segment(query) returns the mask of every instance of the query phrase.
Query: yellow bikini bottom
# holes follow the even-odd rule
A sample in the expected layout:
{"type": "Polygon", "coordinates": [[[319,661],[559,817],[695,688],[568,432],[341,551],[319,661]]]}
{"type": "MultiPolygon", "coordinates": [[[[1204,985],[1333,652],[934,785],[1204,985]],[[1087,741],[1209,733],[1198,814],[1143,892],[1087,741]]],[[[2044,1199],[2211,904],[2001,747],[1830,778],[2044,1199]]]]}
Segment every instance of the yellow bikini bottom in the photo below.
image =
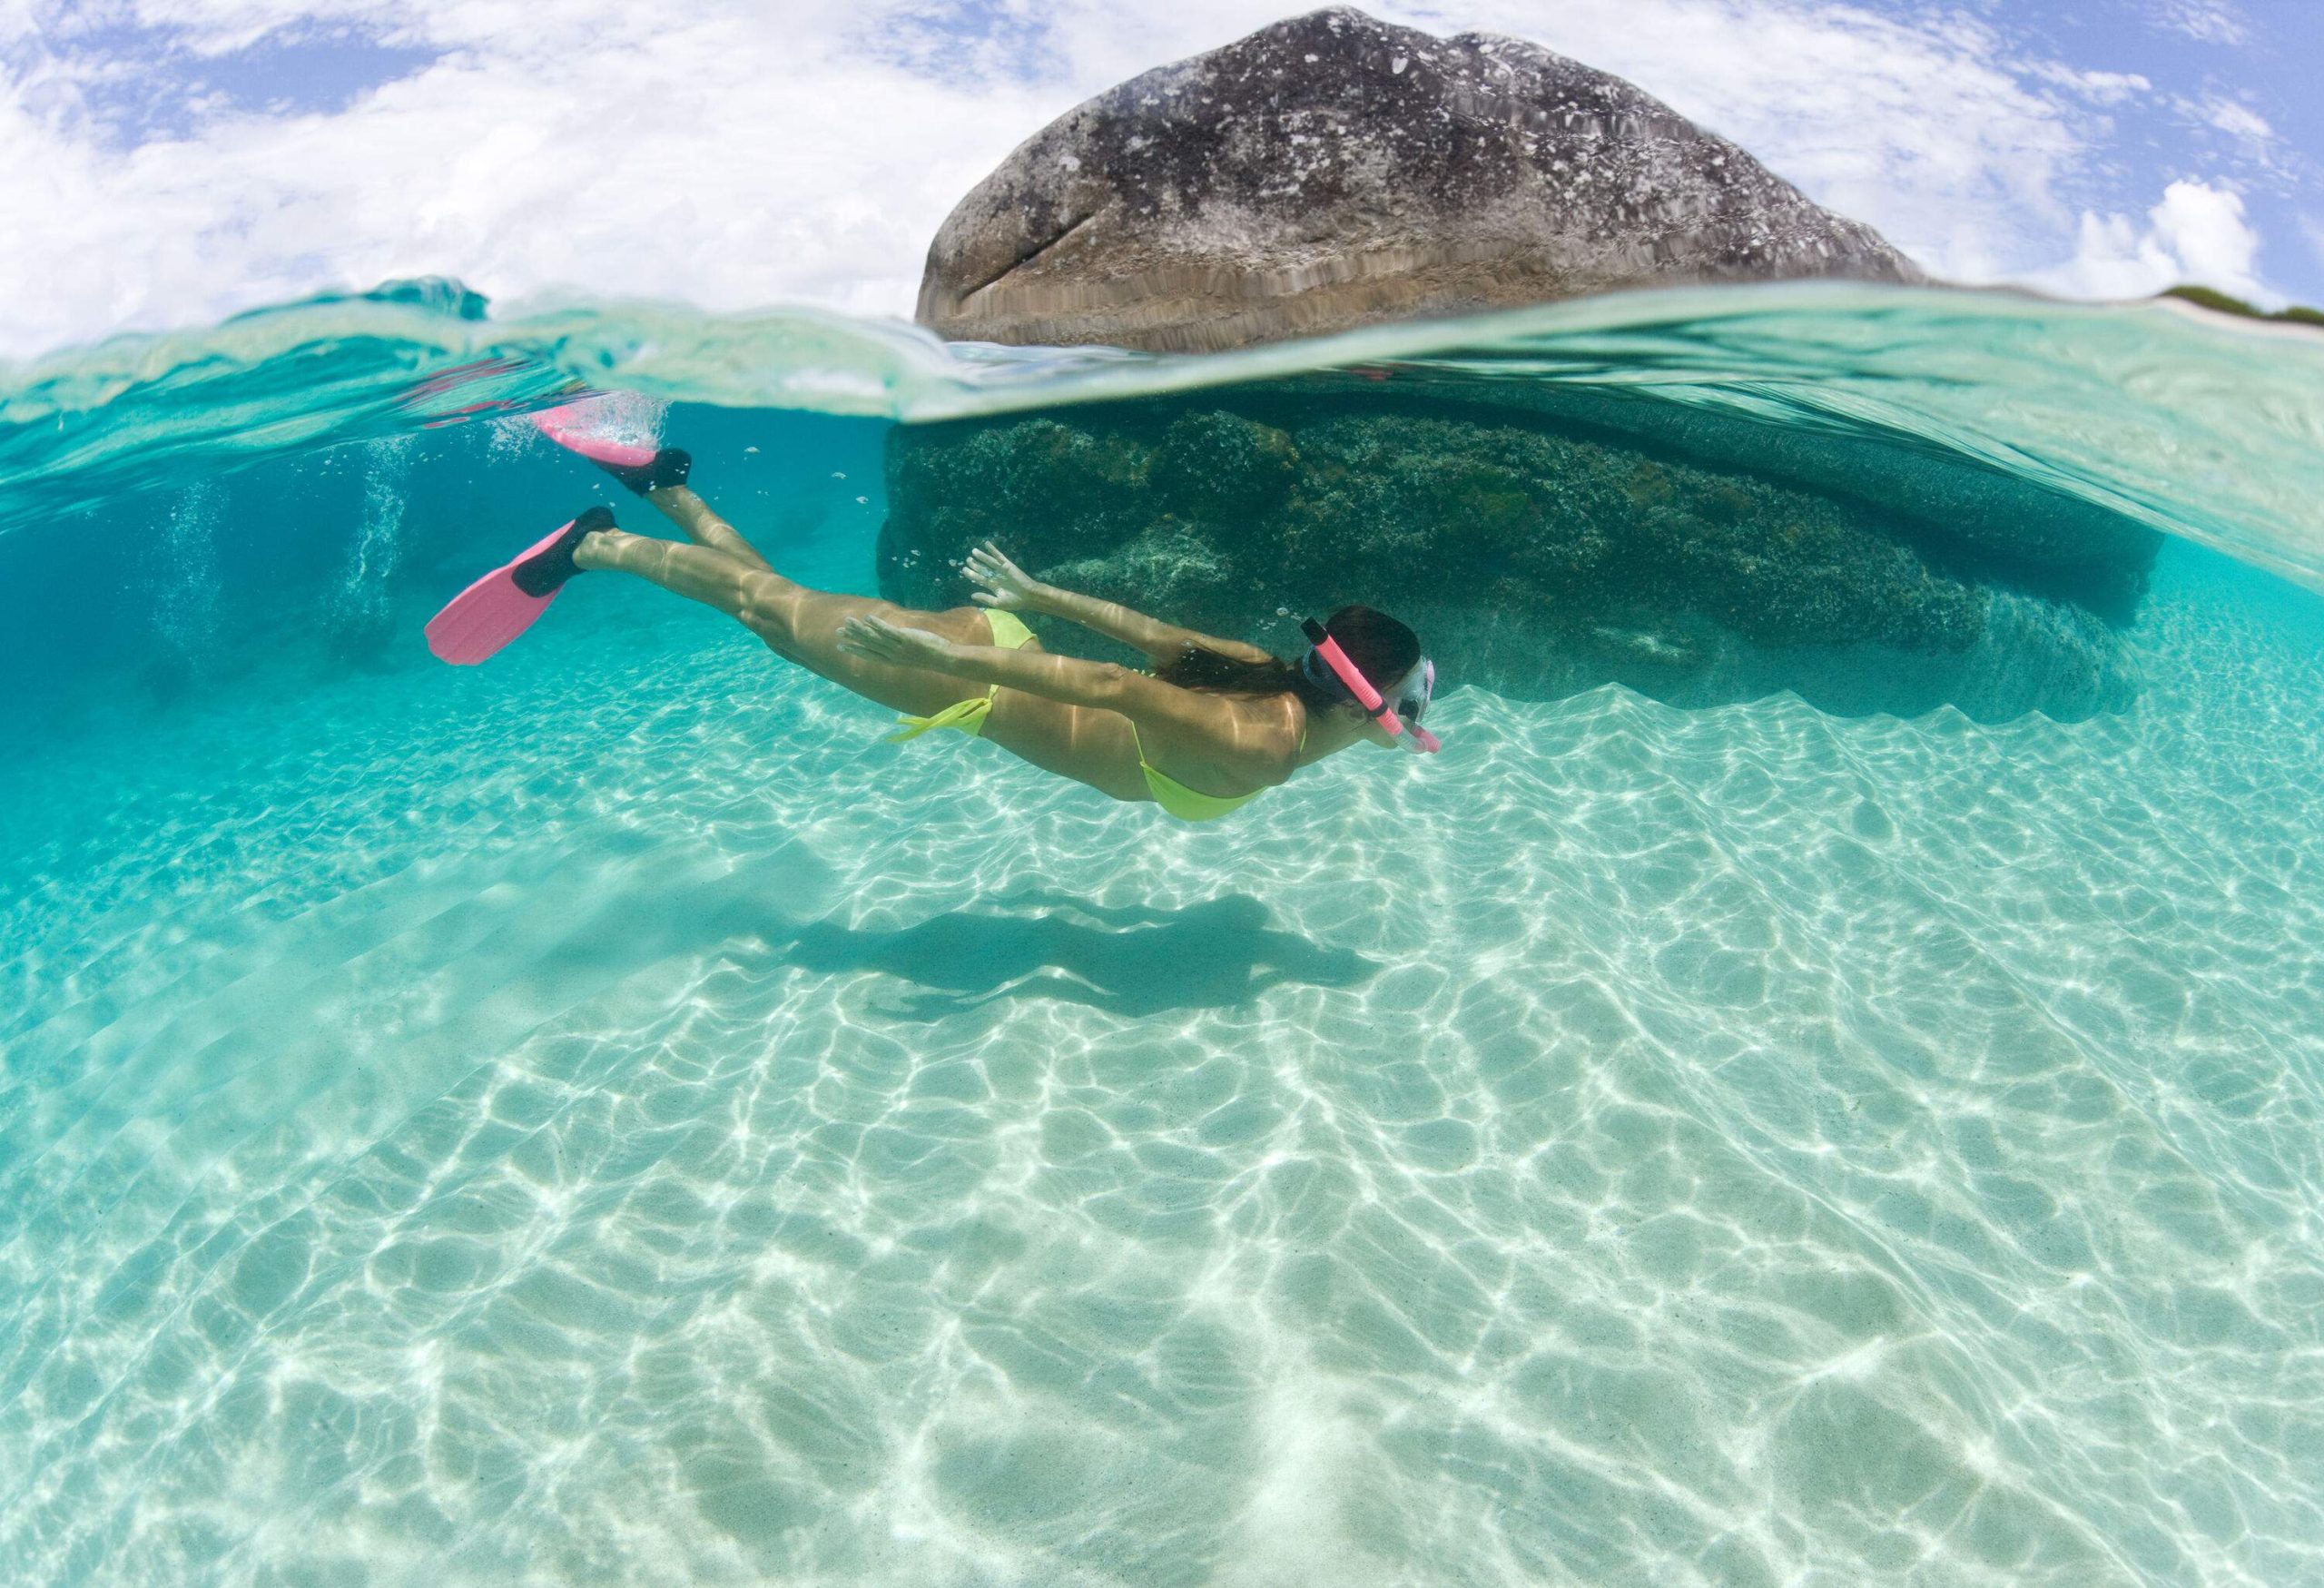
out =
{"type": "MultiPolygon", "coordinates": [[[[1152,766],[1146,759],[1133,722],[1133,740],[1137,745],[1140,769],[1156,804],[1168,814],[1191,822],[1216,819],[1236,809],[1264,791],[1231,797],[1214,796],[1192,790],[1152,766]]],[[[996,684],[983,695],[965,699],[928,716],[900,715],[899,731],[887,736],[887,742],[901,742],[935,729],[950,728],[978,737],[1000,687],[996,684]]],[[[998,609],[987,609],[994,646],[1008,649],[1020,648],[1033,636],[1015,615],[998,609]]]]}
{"type": "MultiPolygon", "coordinates": [[[[952,728],[972,736],[980,736],[985,718],[989,715],[1000,686],[996,684],[981,695],[961,701],[929,716],[901,715],[897,720],[900,731],[887,735],[885,742],[894,743],[911,739],[933,729],[952,728]]],[[[986,612],[995,646],[1012,650],[1019,648],[1033,637],[1030,630],[1012,613],[990,607],[986,612]]]]}

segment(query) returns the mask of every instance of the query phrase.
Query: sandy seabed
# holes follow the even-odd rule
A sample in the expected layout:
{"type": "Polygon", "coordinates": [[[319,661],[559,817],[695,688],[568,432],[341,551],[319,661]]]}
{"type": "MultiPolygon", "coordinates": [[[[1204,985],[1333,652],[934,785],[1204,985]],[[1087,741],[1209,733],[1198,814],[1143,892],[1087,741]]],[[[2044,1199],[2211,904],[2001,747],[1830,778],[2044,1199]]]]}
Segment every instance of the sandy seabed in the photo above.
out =
{"type": "Polygon", "coordinates": [[[1830,718],[1789,698],[1688,714],[1611,689],[1547,705],[1456,691],[1440,704],[1443,757],[1350,754],[1210,827],[1114,804],[964,741],[877,745],[880,715],[649,590],[586,587],[492,666],[327,676],[284,667],[35,748],[0,771],[0,1558],[26,1583],[2288,1583],[2324,1577],[2324,619],[2315,600],[2175,548],[2138,637],[2150,689],[2135,712],[2078,724],[1830,718]]]}

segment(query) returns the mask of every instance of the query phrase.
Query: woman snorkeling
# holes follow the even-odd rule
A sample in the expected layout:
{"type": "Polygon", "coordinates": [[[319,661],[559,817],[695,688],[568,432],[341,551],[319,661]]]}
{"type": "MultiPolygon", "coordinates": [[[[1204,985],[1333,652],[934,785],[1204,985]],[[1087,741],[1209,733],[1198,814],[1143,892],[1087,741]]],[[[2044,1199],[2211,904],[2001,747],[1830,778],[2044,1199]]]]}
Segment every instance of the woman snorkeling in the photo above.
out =
{"type": "Polygon", "coordinates": [[[1152,801],[1175,816],[1197,822],[1224,815],[1304,767],[1363,740],[1433,750],[1437,743],[1417,725],[1433,688],[1434,671],[1408,626],[1372,608],[1352,605],[1305,628],[1315,648],[1297,665],[1241,642],[1210,636],[1033,579],[989,542],[965,562],[976,605],[939,612],[916,611],[878,599],[815,591],[783,577],[689,487],[686,453],[616,445],[570,432],[547,414],[538,422],[552,439],[595,460],[675,523],[690,545],[624,532],[606,508],[595,508],[472,586],[428,625],[430,649],[448,662],[478,663],[523,632],[576,572],[609,569],[633,574],[737,618],[779,655],[876,703],[905,714],[899,740],[944,726],[986,738],[1034,764],[1125,801],[1152,801]],[[1059,616],[1144,653],[1152,672],[1047,653],[1017,614],[1059,616]]]}

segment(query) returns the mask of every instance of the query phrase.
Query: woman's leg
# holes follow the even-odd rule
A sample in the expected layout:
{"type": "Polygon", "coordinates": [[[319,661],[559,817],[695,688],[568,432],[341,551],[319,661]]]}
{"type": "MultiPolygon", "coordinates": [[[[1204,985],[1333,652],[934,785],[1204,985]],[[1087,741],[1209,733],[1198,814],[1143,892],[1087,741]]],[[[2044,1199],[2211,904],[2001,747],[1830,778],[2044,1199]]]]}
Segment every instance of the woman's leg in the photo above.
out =
{"type": "MultiPolygon", "coordinates": [[[[837,628],[849,616],[867,612],[966,643],[990,644],[990,627],[981,609],[969,607],[938,614],[911,610],[883,600],[813,591],[775,574],[760,557],[751,562],[708,545],[684,545],[611,529],[589,534],[574,549],[574,562],[583,569],[614,569],[633,574],[736,617],[778,654],[878,704],[910,714],[929,715],[979,691],[976,686],[927,669],[895,666],[849,655],[836,646],[837,628]]],[[[704,506],[700,512],[712,522],[724,525],[704,506]]],[[[655,498],[681,493],[657,490],[655,498]]]]}
{"type": "Polygon", "coordinates": [[[753,567],[772,572],[771,564],[697,494],[685,485],[647,491],[645,498],[672,521],[694,543],[724,553],[753,567]]]}

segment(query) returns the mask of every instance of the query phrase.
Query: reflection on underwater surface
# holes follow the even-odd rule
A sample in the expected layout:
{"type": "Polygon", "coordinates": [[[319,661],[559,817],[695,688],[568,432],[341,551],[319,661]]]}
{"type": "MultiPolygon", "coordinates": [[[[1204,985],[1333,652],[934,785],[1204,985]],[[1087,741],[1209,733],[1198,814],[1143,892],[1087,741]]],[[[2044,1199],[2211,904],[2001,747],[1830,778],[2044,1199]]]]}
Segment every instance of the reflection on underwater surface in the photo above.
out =
{"type": "MultiPolygon", "coordinates": [[[[1047,778],[977,744],[882,745],[884,714],[777,665],[741,630],[639,587],[590,580],[487,668],[437,668],[415,636],[444,594],[601,489],[585,469],[470,424],[393,449],[271,463],[171,512],[123,499],[0,537],[19,723],[0,793],[0,1557],[28,1582],[1620,1583],[2298,1583],[2324,1575],[2323,1134],[2324,601],[2179,542],[2123,633],[2144,682],[2133,704],[2078,721],[1827,715],[1787,695],[1689,711],[1613,686],[1539,702],[1456,687],[1441,699],[1444,755],[1340,756],[1228,823],[1183,828],[1047,778]]],[[[735,517],[787,570],[868,588],[881,427],[684,407],[671,419],[735,517]]]]}

